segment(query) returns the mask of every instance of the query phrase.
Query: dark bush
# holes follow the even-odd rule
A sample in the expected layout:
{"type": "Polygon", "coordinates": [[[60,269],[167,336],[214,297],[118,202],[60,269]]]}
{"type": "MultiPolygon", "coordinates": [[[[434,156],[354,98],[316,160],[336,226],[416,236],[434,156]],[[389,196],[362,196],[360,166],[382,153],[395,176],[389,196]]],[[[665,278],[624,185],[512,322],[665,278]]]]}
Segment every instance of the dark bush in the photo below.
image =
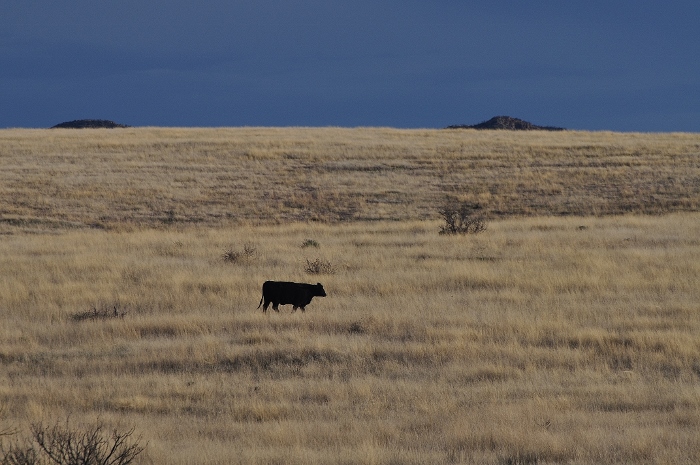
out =
{"type": "Polygon", "coordinates": [[[312,261],[308,259],[306,261],[305,272],[308,274],[318,275],[319,274],[334,274],[335,270],[331,263],[328,261],[318,258],[312,261]]]}
{"type": "Polygon", "coordinates": [[[18,442],[6,449],[3,444],[0,464],[5,465],[124,465],[131,464],[139,454],[143,452],[145,448],[139,445],[140,437],[132,440],[134,429],[123,431],[115,429],[110,432],[106,431],[104,425],[99,422],[83,430],[73,429],[66,420],[65,426],[58,424],[49,427],[42,424],[32,424],[31,429],[32,439],[23,443],[18,442]]]}
{"type": "Polygon", "coordinates": [[[310,247],[319,248],[320,246],[320,244],[316,241],[312,239],[306,239],[302,244],[301,248],[306,248],[310,247]]]}
{"type": "Polygon", "coordinates": [[[455,200],[448,200],[442,208],[438,212],[445,223],[440,228],[440,234],[477,234],[486,230],[487,226],[486,220],[483,214],[482,207],[478,204],[473,204],[465,202],[459,202],[455,200]]]}
{"type": "Polygon", "coordinates": [[[241,250],[236,250],[232,248],[227,249],[223,254],[222,257],[223,260],[230,263],[246,265],[252,264],[258,256],[257,248],[252,244],[246,243],[241,250]]]}
{"type": "Polygon", "coordinates": [[[100,320],[120,318],[124,318],[127,313],[126,309],[121,308],[120,304],[115,304],[111,305],[103,305],[98,309],[97,305],[91,308],[93,309],[71,315],[72,320],[77,322],[95,320],[100,320]]]}
{"type": "Polygon", "coordinates": [[[6,450],[4,446],[0,449],[0,465],[39,465],[47,462],[46,460],[42,460],[33,444],[27,444],[23,445],[19,444],[15,444],[6,450]]]}

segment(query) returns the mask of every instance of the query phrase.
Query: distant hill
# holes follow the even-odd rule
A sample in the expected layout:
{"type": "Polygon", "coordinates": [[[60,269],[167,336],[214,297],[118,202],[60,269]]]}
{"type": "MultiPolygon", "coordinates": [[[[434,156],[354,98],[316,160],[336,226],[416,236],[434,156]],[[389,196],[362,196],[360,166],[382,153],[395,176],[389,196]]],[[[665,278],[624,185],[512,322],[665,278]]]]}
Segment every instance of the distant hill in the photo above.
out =
{"type": "Polygon", "coordinates": [[[51,128],[69,128],[73,129],[96,128],[127,128],[131,126],[116,123],[112,121],[107,120],[89,119],[80,119],[82,120],[77,120],[66,122],[61,123],[54,126],[51,128]]]}
{"type": "Polygon", "coordinates": [[[564,128],[547,126],[539,126],[520,119],[507,116],[496,116],[487,121],[474,125],[453,125],[448,127],[447,129],[467,129],[490,130],[536,130],[559,131],[565,130],[564,128]]]}

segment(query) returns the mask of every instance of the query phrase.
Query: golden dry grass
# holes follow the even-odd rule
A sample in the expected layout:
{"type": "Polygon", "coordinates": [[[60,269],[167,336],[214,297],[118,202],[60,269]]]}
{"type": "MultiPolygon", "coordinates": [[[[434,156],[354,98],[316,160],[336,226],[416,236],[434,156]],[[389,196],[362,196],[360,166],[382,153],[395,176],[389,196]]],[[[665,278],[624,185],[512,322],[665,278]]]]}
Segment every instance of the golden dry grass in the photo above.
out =
{"type": "Polygon", "coordinates": [[[694,209],[698,190],[697,135],[528,134],[355,129],[227,129],[213,130],[137,129],[122,131],[0,131],[2,204],[0,262],[0,427],[26,431],[30,422],[70,420],[132,426],[148,445],[141,462],[159,464],[383,464],[462,463],[499,464],[700,463],[700,286],[700,214],[691,212],[642,216],[539,216],[549,208],[578,205],[580,214],[694,209]],[[487,203],[494,217],[485,233],[474,236],[439,236],[435,204],[447,193],[487,203]],[[329,297],[315,299],[303,314],[283,305],[281,313],[256,311],[262,282],[268,278],[323,283],[329,297]],[[607,179],[653,185],[663,174],[683,180],[654,191],[662,203],[638,209],[645,202],[605,191],[603,160],[626,159],[607,179]],[[572,190],[556,195],[549,189],[531,190],[512,211],[501,207],[517,190],[506,190],[535,173],[534,162],[548,159],[550,185],[572,181],[572,190]],[[284,203],[305,181],[318,192],[295,200],[300,207],[284,203]],[[332,263],[332,274],[307,274],[307,260],[332,263]],[[251,144],[246,157],[220,148],[237,134],[246,134],[230,147],[251,144]],[[335,207],[326,207],[318,193],[334,186],[335,207]],[[464,143],[463,156],[451,148],[439,157],[441,137],[450,148],[464,143]],[[222,192],[233,175],[240,177],[228,198],[222,192]],[[491,183],[495,192],[465,189],[491,183]],[[349,192],[356,209],[344,210],[349,192]],[[468,157],[480,167],[466,170],[468,157]],[[527,166],[517,166],[530,149],[527,166]]]}
{"type": "Polygon", "coordinates": [[[6,424],[22,427],[28,422],[69,416],[76,421],[96,419],[135,426],[148,442],[147,457],[154,463],[692,463],[700,459],[700,350],[698,214],[651,217],[538,219],[493,222],[486,233],[473,237],[438,236],[436,223],[416,222],[316,226],[307,225],[126,232],[77,231],[56,235],[16,235],[3,238],[0,265],[4,277],[0,288],[2,384],[0,398],[6,406],[6,424]],[[322,282],[330,296],[315,299],[303,315],[284,306],[281,313],[264,315],[256,308],[262,282],[269,278],[322,282]],[[222,251],[253,243],[259,255],[247,264],[223,261],[222,251]],[[305,258],[329,260],[337,269],[332,275],[307,276],[304,271],[305,258]],[[76,314],[115,307],[124,317],[75,320],[76,314]],[[318,248],[301,248],[308,237],[320,243],[318,248]]]}
{"type": "Polygon", "coordinates": [[[483,204],[492,216],[587,215],[697,211],[700,206],[700,134],[628,134],[576,132],[532,132],[453,130],[408,130],[365,128],[233,128],[207,129],[134,128],[118,130],[0,130],[0,210],[1,226],[19,226],[31,229],[78,227],[121,227],[134,224],[152,226],[191,223],[210,226],[260,222],[435,219],[438,206],[447,194],[483,204]]]}

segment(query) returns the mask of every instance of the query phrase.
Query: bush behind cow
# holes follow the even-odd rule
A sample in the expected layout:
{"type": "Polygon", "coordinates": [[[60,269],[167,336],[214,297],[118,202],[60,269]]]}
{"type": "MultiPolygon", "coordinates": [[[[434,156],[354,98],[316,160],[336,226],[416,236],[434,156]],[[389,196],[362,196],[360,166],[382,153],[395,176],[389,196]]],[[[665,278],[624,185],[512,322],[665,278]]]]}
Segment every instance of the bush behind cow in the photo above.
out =
{"type": "Polygon", "coordinates": [[[321,297],[325,297],[326,293],[321,283],[314,284],[274,281],[266,281],[262,287],[262,296],[258,308],[263,305],[263,312],[266,312],[269,305],[271,302],[273,310],[279,312],[278,305],[284,305],[289,304],[293,305],[293,312],[299,308],[304,312],[306,307],[315,296],[321,297]]]}

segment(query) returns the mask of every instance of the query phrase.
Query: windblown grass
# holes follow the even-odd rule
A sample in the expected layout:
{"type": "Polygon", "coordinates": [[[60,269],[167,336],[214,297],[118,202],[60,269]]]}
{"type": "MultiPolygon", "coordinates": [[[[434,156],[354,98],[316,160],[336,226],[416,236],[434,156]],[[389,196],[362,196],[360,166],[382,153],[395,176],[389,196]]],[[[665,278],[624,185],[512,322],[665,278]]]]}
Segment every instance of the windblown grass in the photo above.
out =
{"type": "Polygon", "coordinates": [[[156,227],[190,224],[209,226],[284,223],[292,221],[425,220],[438,218],[437,211],[447,195],[483,205],[491,217],[554,215],[604,215],[626,213],[664,213],[700,209],[700,134],[629,134],[577,132],[531,132],[456,130],[406,130],[371,128],[230,128],[208,129],[130,128],[117,130],[0,130],[0,231],[21,229],[30,231],[75,228],[126,228],[141,225],[156,227]]]}
{"type": "Polygon", "coordinates": [[[0,435],[26,431],[31,422],[71,421],[133,427],[148,445],[140,460],[155,464],[371,464],[700,463],[700,312],[700,202],[700,135],[519,132],[313,128],[158,129],[131,128],[120,130],[2,130],[0,138],[0,435]],[[283,305],[281,313],[256,311],[263,282],[268,279],[321,282],[329,296],[314,299],[303,315],[283,305]],[[438,212],[447,196],[481,205],[488,214],[489,228],[478,236],[439,235],[438,212]]]}
{"type": "Polygon", "coordinates": [[[127,231],[65,230],[59,234],[11,234],[0,242],[0,401],[5,407],[3,423],[22,430],[30,422],[66,418],[134,426],[147,444],[145,463],[190,464],[478,463],[483,464],[564,463],[700,463],[700,312],[700,215],[687,213],[649,217],[565,218],[543,217],[492,221],[487,232],[477,236],[439,236],[437,221],[355,223],[339,225],[301,224],[127,231]],[[316,259],[333,264],[333,273],[312,276],[323,284],[329,297],[314,299],[304,314],[282,305],[281,313],[256,311],[262,282],[267,279],[309,280],[307,261],[316,259]],[[257,252],[249,260],[222,260],[222,250],[241,250],[247,244],[257,252]],[[94,309],[104,318],[75,318],[94,309]],[[113,306],[124,315],[109,318],[113,306]]]}

